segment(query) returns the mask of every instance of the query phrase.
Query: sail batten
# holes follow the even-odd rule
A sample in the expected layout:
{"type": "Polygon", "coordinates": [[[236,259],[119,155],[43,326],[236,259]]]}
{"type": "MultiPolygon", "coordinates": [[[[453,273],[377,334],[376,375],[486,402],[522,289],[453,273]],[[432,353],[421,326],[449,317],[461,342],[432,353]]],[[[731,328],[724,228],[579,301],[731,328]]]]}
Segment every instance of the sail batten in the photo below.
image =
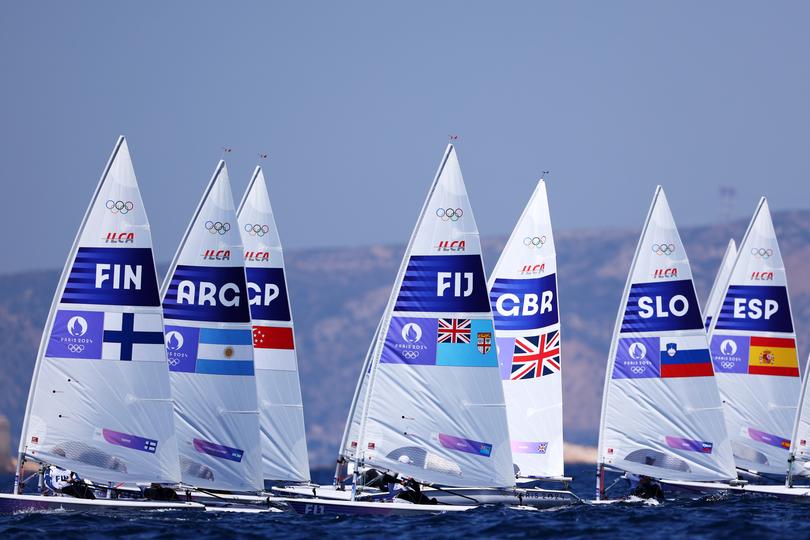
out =
{"type": "Polygon", "coordinates": [[[34,372],[20,443],[20,454],[77,471],[84,477],[100,482],[158,482],[175,483],[180,481],[166,358],[163,346],[162,321],[149,223],[143,205],[125,138],[120,136],[99,181],[71,249],[46,322],[34,372]]]}
{"type": "Polygon", "coordinates": [[[514,486],[503,395],[498,372],[492,317],[488,300],[477,228],[470,207],[454,148],[448,145],[409,242],[374,345],[359,427],[357,460],[368,466],[390,470],[425,482],[456,486],[514,486]]]}
{"type": "Polygon", "coordinates": [[[707,337],[695,292],[690,266],[663,190],[658,186],[638,244],[620,305],[608,360],[600,426],[598,457],[600,464],[637,474],[676,480],[728,480],[735,477],[734,464],[723,417],[720,398],[714,379],[707,337]]]}
{"type": "Polygon", "coordinates": [[[240,232],[244,246],[247,282],[252,322],[257,387],[260,416],[263,478],[269,481],[309,482],[310,477],[301,392],[298,372],[293,323],[286,279],[282,247],[262,169],[257,166],[237,211],[240,232]]]}
{"type": "Polygon", "coordinates": [[[801,389],[795,332],[790,306],[785,269],[766,199],[762,197],[757,207],[744,237],[712,318],[709,331],[713,363],[720,392],[725,404],[725,417],[737,467],[762,473],[783,475],[786,471],[797,402],[801,389]]]}
{"type": "Polygon", "coordinates": [[[526,477],[559,477],[564,474],[560,326],[559,320],[556,269],[556,255],[545,182],[540,180],[507,242],[489,281],[490,299],[495,320],[496,339],[508,419],[513,458],[519,475],[526,477]]]}
{"type": "Polygon", "coordinates": [[[181,473],[184,483],[201,488],[251,491],[263,489],[258,405],[253,352],[253,340],[242,244],[225,162],[220,160],[189,224],[164,281],[161,295],[165,321],[165,340],[175,412],[181,473]]]}

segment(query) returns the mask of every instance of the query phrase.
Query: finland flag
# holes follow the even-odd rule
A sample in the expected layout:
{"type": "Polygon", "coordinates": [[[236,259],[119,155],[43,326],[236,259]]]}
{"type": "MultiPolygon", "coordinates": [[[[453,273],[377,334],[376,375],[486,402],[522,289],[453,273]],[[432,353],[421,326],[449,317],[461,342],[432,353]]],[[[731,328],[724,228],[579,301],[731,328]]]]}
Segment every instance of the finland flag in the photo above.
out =
{"type": "Polygon", "coordinates": [[[162,317],[157,313],[116,313],[106,312],[104,318],[104,331],[103,336],[102,359],[109,360],[166,362],[164,343],[162,317]]]}

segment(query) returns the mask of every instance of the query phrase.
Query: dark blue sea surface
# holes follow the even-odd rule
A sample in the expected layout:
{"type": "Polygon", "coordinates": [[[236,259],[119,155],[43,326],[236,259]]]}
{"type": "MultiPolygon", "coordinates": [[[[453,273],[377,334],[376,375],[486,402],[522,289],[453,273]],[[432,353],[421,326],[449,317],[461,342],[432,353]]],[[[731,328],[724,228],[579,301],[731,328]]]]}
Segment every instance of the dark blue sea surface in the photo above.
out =
{"type": "MultiPolygon", "coordinates": [[[[656,505],[641,503],[622,503],[595,506],[583,505],[543,511],[525,511],[499,507],[486,507],[459,514],[410,517],[349,517],[300,516],[290,513],[238,514],[195,512],[149,512],[100,515],[60,512],[0,516],[0,539],[17,538],[75,538],[188,539],[199,540],[211,538],[271,538],[285,540],[312,538],[345,538],[353,536],[384,538],[446,538],[450,539],[489,538],[625,538],[629,539],[680,538],[810,538],[810,500],[783,501],[772,497],[746,495],[672,500],[656,505]]],[[[584,499],[592,499],[594,491],[593,467],[577,466],[567,472],[575,477],[573,490],[584,499]]],[[[329,471],[322,471],[315,480],[329,482],[329,471]]],[[[0,478],[5,492],[10,490],[11,478],[0,478]]]]}

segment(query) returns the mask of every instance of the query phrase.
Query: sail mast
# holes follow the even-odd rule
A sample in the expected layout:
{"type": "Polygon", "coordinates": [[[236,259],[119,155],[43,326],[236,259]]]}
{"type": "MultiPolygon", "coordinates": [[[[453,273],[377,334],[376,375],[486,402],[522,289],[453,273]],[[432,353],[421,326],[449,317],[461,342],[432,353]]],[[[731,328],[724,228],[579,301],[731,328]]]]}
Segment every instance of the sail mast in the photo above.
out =
{"type": "MultiPolygon", "coordinates": [[[[102,187],[121,146],[125,141],[125,137],[120,135],[97,184],[90,202],[86,210],[74,239],[66,261],[49,310],[47,321],[52,321],[59,301],[59,292],[63,290],[69,275],[69,271],[76,253],[82,233],[102,187]]],[[[45,349],[51,329],[46,325],[42,334],[29,390],[19,444],[17,470],[15,477],[14,492],[19,493],[19,485],[25,458],[26,437],[29,420],[29,414],[38,380],[45,349]]]]}
{"type": "MultiPolygon", "coordinates": [[[[47,321],[52,321],[60,298],[58,293],[63,290],[69,275],[69,271],[78,248],[80,238],[106,178],[121,146],[125,141],[125,137],[120,135],[97,184],[89,204],[82,219],[70,249],[69,254],[63,267],[62,273],[50,306],[47,321]]],[[[19,486],[21,474],[25,459],[26,437],[29,420],[29,415],[39,376],[40,369],[51,328],[46,324],[42,334],[27,399],[19,443],[17,471],[15,477],[14,493],[19,493],[19,486]]]]}
{"type": "Polygon", "coordinates": [[[614,367],[614,360],[618,341],[617,337],[621,327],[625,307],[633,280],[633,276],[641,247],[646,235],[655,206],[662,188],[659,184],[656,189],[645,220],[643,228],[638,240],[618,309],[606,366],[603,389],[598,437],[597,468],[597,481],[596,500],[602,500],[605,496],[603,450],[603,437],[605,422],[606,405],[610,386],[610,382],[614,367]]]}
{"type": "Polygon", "coordinates": [[[795,332],[790,305],[786,274],[766,198],[761,197],[741,243],[728,279],[725,283],[709,329],[712,355],[717,382],[724,402],[725,417],[737,468],[763,473],[784,474],[792,443],[788,438],[795,427],[796,405],[802,394],[795,332]]]}
{"type": "Polygon", "coordinates": [[[479,236],[454,149],[449,145],[419,218],[390,298],[376,342],[362,411],[359,444],[362,456],[356,458],[356,466],[366,465],[404,475],[424,483],[436,483],[444,485],[506,487],[515,485],[503,395],[494,340],[494,332],[481,255],[479,236]]]}
{"type": "Polygon", "coordinates": [[[259,418],[251,326],[242,243],[225,162],[220,160],[197,207],[168,271],[161,290],[164,312],[167,353],[174,400],[183,482],[196,487],[242,491],[254,491],[263,489],[259,418]]]}
{"type": "Polygon", "coordinates": [[[282,246],[262,168],[257,165],[237,211],[237,216],[244,247],[248,294],[253,325],[255,374],[259,403],[262,452],[262,467],[265,480],[274,481],[284,480],[298,482],[309,482],[310,475],[292,312],[288,291],[282,246]]]}
{"type": "MultiPolygon", "coordinates": [[[[137,482],[149,481],[178,482],[177,456],[162,330],[162,321],[150,229],[125,139],[120,137],[98,184],[70,252],[46,322],[29,394],[20,445],[19,475],[25,456],[80,471],[84,477],[98,481],[137,482]]],[[[21,488],[18,475],[16,490],[21,488]]]]}
{"type": "MultiPolygon", "coordinates": [[[[350,446],[350,439],[352,430],[354,426],[357,407],[360,401],[360,397],[367,381],[367,376],[370,369],[370,365],[379,332],[382,325],[382,317],[377,326],[372,339],[367,350],[358,380],[355,389],[347,418],[341,439],[333,484],[337,488],[341,482],[340,474],[346,459],[353,456],[349,456],[347,450],[350,446]]],[[[354,450],[355,456],[358,452],[357,445],[354,450]]],[[[359,440],[354,442],[359,446],[359,440]]]]}
{"type": "Polygon", "coordinates": [[[561,339],[557,279],[556,253],[545,181],[540,179],[513,230],[490,277],[488,285],[495,323],[496,337],[513,456],[520,478],[560,478],[564,475],[563,440],[561,339]]]}
{"type": "MultiPolygon", "coordinates": [[[[365,451],[365,430],[370,399],[376,373],[377,360],[381,355],[380,350],[384,341],[384,333],[380,331],[375,335],[373,352],[370,361],[371,370],[368,375],[368,384],[361,414],[360,427],[358,435],[358,445],[355,454],[354,478],[353,482],[352,501],[355,497],[357,477],[365,451]]],[[[419,214],[416,224],[409,239],[394,285],[394,290],[398,290],[401,286],[408,264],[408,255],[411,251],[431,199],[447,161],[454,149],[450,142],[447,147],[419,214]]],[[[396,299],[395,295],[391,293],[380,323],[380,330],[389,326],[396,299]]]]}
{"type": "Polygon", "coordinates": [[[663,191],[660,186],[656,191],[631,267],[611,343],[600,422],[597,497],[604,497],[603,473],[605,465],[633,473],[674,480],[716,481],[734,479],[733,460],[713,371],[707,336],[695,291],[689,262],[663,191]]]}

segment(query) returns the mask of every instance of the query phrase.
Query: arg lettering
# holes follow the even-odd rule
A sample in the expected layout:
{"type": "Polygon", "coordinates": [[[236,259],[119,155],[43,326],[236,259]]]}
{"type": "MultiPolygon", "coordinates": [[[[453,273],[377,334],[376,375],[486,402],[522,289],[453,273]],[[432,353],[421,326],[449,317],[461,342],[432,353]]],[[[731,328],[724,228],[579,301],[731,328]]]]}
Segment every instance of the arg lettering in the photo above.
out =
{"type": "Polygon", "coordinates": [[[238,307],[240,303],[239,287],[233,283],[225,283],[218,289],[214,283],[202,281],[198,284],[189,280],[183,280],[178,284],[177,293],[177,304],[193,304],[201,306],[207,305],[212,306],[221,305],[227,307],[238,307]]]}

